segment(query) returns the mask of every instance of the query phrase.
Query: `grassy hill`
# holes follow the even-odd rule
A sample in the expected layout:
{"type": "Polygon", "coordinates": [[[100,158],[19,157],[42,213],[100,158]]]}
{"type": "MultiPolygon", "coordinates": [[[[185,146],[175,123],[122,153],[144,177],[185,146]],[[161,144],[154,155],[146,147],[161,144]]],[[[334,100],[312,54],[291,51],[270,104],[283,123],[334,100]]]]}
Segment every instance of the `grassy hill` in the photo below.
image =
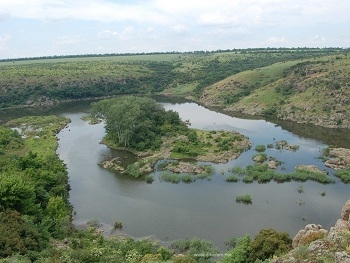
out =
{"type": "Polygon", "coordinates": [[[230,111],[235,111],[255,115],[262,115],[305,123],[311,123],[327,127],[350,127],[348,112],[349,106],[349,84],[350,61],[349,50],[336,48],[320,49],[296,48],[298,49],[249,49],[208,52],[203,51],[183,53],[140,54],[86,56],[25,59],[0,61],[0,108],[30,106],[50,106],[61,101],[132,94],[168,94],[188,96],[207,106],[221,106],[230,111]]]}
{"type": "Polygon", "coordinates": [[[257,115],[264,115],[268,117],[272,117],[304,123],[310,123],[327,127],[337,127],[350,128],[349,116],[350,102],[350,56],[343,54],[332,56],[325,56],[321,58],[313,59],[291,61],[283,63],[278,63],[265,67],[239,73],[225,79],[206,88],[200,98],[201,102],[207,105],[223,106],[228,111],[236,111],[248,114],[257,115]]]}

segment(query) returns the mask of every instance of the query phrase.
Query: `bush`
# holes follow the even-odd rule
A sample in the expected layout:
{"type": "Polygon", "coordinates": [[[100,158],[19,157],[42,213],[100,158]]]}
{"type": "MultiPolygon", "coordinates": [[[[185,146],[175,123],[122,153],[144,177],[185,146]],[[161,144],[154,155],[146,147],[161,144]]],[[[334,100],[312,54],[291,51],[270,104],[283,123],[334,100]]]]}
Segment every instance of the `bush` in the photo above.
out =
{"type": "Polygon", "coordinates": [[[270,258],[275,255],[278,256],[282,255],[290,251],[292,242],[292,240],[287,232],[277,232],[275,229],[269,228],[267,229],[262,229],[255,237],[250,244],[251,252],[249,256],[250,262],[254,262],[259,259],[260,260],[264,260],[270,258]]]}
{"type": "Polygon", "coordinates": [[[244,263],[248,262],[248,258],[250,253],[250,239],[249,235],[246,235],[238,240],[237,243],[234,248],[230,251],[223,257],[221,262],[224,263],[244,263]]]}
{"type": "Polygon", "coordinates": [[[24,254],[30,251],[38,251],[43,248],[44,241],[43,238],[35,227],[24,219],[18,211],[8,210],[4,212],[0,212],[0,257],[7,257],[13,255],[17,253],[24,254]]]}
{"type": "MultiPolygon", "coordinates": [[[[190,239],[180,240],[175,241],[171,244],[170,248],[174,249],[176,253],[184,254],[189,255],[196,258],[196,260],[200,262],[200,260],[207,260],[211,258],[211,254],[218,253],[212,247],[212,243],[208,241],[195,238],[194,239],[190,239]]],[[[183,261],[186,262],[188,261],[183,261]]]]}

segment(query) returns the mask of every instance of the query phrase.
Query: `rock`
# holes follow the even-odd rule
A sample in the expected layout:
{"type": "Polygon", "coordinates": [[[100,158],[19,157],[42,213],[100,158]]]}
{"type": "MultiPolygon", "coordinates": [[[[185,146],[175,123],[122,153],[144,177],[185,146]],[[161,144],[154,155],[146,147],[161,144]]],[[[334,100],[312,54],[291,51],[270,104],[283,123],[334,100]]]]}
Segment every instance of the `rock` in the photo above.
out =
{"type": "Polygon", "coordinates": [[[272,160],[271,159],[268,163],[268,168],[271,169],[276,169],[278,165],[276,161],[272,160]]]}
{"type": "Polygon", "coordinates": [[[349,221],[350,207],[350,198],[343,206],[341,213],[341,219],[347,221],[349,221]]]}
{"type": "Polygon", "coordinates": [[[324,229],[323,229],[321,225],[311,224],[307,224],[304,229],[300,230],[297,234],[293,239],[292,244],[293,248],[295,248],[299,245],[302,245],[305,239],[306,240],[311,235],[315,235],[316,233],[320,233],[324,235],[328,234],[328,231],[324,229]]]}
{"type": "Polygon", "coordinates": [[[309,253],[317,254],[323,251],[327,250],[328,246],[328,242],[324,240],[317,240],[312,242],[311,242],[307,250],[308,250],[309,253]]]}
{"type": "Polygon", "coordinates": [[[253,160],[255,162],[259,163],[263,163],[265,160],[266,159],[262,156],[260,155],[258,155],[254,157],[253,160]]]}
{"type": "Polygon", "coordinates": [[[347,168],[350,164],[350,149],[342,148],[331,148],[330,151],[329,155],[333,158],[331,159],[326,161],[325,164],[328,167],[335,169],[343,169],[347,168]]]}
{"type": "Polygon", "coordinates": [[[177,164],[173,164],[173,163],[168,166],[167,167],[168,170],[175,173],[185,173],[196,174],[200,174],[205,172],[204,168],[200,167],[195,163],[185,162],[182,161],[177,164]]]}
{"type": "Polygon", "coordinates": [[[336,263],[350,263],[350,255],[345,252],[336,252],[334,258],[336,263]]]}
{"type": "Polygon", "coordinates": [[[345,231],[349,229],[348,225],[348,221],[342,220],[343,219],[338,219],[335,225],[335,229],[338,231],[345,231]]]}
{"type": "Polygon", "coordinates": [[[339,233],[335,227],[331,227],[328,234],[327,239],[327,240],[336,242],[340,242],[342,241],[342,237],[339,234],[339,233]]]}

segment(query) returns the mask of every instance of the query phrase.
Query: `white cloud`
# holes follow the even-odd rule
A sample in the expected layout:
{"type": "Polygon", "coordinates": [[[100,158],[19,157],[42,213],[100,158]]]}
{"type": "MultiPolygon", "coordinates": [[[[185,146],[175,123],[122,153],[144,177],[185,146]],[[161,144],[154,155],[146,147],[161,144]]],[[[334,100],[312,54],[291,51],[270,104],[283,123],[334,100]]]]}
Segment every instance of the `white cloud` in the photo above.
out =
{"type": "MultiPolygon", "coordinates": [[[[0,26],[0,36],[11,35],[11,52],[7,49],[7,56],[13,56],[22,52],[33,54],[32,50],[38,50],[45,55],[52,52],[78,53],[95,52],[112,52],[117,48],[117,52],[130,52],[208,50],[234,48],[287,45],[296,46],[349,46],[350,25],[350,17],[347,13],[350,8],[350,1],[336,0],[209,0],[179,0],[175,1],[163,0],[14,0],[0,0],[0,23],[7,26],[0,26]],[[26,50],[21,44],[26,37],[26,50]],[[74,45],[76,49],[68,49],[74,45]],[[55,43],[54,50],[51,46],[55,43]]],[[[2,39],[2,48],[6,44],[2,39]]]]}

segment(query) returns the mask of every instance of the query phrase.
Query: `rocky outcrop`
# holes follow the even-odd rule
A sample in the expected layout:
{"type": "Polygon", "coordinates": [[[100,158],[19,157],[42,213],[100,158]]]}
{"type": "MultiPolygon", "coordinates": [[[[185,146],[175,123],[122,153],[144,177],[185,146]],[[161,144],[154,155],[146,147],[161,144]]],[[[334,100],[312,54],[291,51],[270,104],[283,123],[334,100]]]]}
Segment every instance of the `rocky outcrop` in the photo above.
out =
{"type": "Polygon", "coordinates": [[[121,166],[120,167],[120,162],[119,158],[112,158],[114,159],[104,161],[100,163],[100,166],[103,168],[115,173],[123,173],[125,169],[121,166]]]}
{"type": "Polygon", "coordinates": [[[350,149],[342,148],[331,148],[329,154],[329,156],[332,158],[325,162],[325,166],[329,167],[333,169],[344,169],[350,166],[350,149]]]}
{"type": "Polygon", "coordinates": [[[321,225],[311,224],[307,224],[304,229],[299,231],[295,237],[293,239],[292,245],[295,249],[297,246],[306,244],[308,239],[309,240],[312,239],[313,236],[324,236],[328,234],[328,231],[324,229],[323,229],[321,225]]]}
{"type": "Polygon", "coordinates": [[[305,170],[318,173],[322,173],[327,174],[327,172],[325,171],[320,170],[317,166],[313,165],[298,165],[294,168],[297,170],[305,170]]]}
{"type": "Polygon", "coordinates": [[[273,260],[270,262],[277,263],[317,262],[350,263],[349,239],[350,229],[350,199],[344,205],[341,211],[341,218],[337,220],[335,226],[331,227],[329,231],[323,229],[321,225],[312,224],[307,225],[304,229],[300,230],[294,238],[292,243],[293,249],[287,254],[279,258],[273,260]],[[306,245],[306,250],[304,249],[306,245]]]}
{"type": "Polygon", "coordinates": [[[200,166],[195,163],[188,162],[184,162],[180,161],[179,163],[169,163],[169,165],[165,168],[168,170],[174,173],[183,173],[196,174],[200,174],[205,173],[205,168],[202,166],[200,166]]]}

